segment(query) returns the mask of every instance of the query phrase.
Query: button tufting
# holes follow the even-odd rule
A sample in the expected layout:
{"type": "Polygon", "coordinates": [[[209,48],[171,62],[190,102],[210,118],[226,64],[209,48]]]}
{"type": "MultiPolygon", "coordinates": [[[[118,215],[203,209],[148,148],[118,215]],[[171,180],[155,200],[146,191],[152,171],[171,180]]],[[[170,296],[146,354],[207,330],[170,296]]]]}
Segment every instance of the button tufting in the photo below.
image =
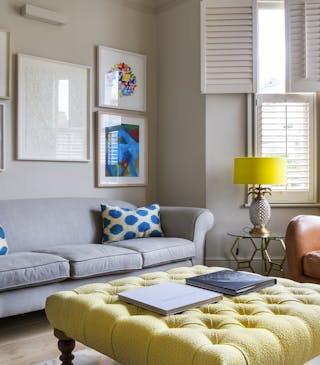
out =
{"type": "Polygon", "coordinates": [[[285,364],[300,365],[319,353],[320,343],[320,287],[313,284],[299,284],[279,277],[277,285],[264,290],[237,297],[224,296],[221,302],[202,306],[174,316],[164,317],[118,300],[117,292],[155,284],[169,280],[183,282],[188,277],[218,270],[223,268],[207,268],[203,265],[189,268],[177,268],[166,272],[147,273],[139,277],[129,277],[116,280],[112,282],[86,285],[71,291],[58,292],[48,298],[46,310],[51,324],[87,345],[116,359],[121,354],[123,362],[135,365],[148,364],[171,365],[175,364],[192,365],[233,365],[237,364],[272,365],[285,364]],[[141,361],[135,360],[138,353],[141,361]]]}

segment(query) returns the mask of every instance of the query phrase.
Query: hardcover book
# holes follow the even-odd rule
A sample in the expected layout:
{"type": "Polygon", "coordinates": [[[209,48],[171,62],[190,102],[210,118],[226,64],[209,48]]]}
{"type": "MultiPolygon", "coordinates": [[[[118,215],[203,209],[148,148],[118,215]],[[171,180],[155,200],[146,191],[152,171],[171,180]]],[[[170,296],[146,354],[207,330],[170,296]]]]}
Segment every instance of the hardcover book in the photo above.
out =
{"type": "Polygon", "coordinates": [[[186,279],[186,283],[190,285],[215,291],[221,293],[234,296],[246,294],[250,292],[257,291],[262,289],[276,284],[276,279],[274,278],[267,277],[257,274],[241,272],[229,270],[223,270],[214,272],[189,278],[186,279]]]}
{"type": "Polygon", "coordinates": [[[214,303],[222,299],[222,295],[220,293],[216,293],[210,290],[207,290],[173,282],[167,282],[146,287],[131,290],[119,293],[119,299],[151,311],[153,311],[163,315],[170,315],[182,312],[183,311],[206,304],[214,303]]]}

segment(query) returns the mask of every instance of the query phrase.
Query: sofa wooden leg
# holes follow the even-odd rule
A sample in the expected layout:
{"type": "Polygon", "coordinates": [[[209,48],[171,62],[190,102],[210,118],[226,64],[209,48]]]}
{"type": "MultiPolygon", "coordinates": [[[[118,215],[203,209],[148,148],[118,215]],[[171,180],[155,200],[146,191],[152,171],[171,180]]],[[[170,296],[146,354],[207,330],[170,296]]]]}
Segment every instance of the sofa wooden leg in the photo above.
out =
{"type": "Polygon", "coordinates": [[[61,360],[61,365],[73,365],[72,359],[73,360],[74,358],[74,354],[73,356],[72,352],[75,346],[75,340],[66,336],[62,331],[55,329],[54,330],[54,334],[58,339],[58,347],[62,355],[58,358],[61,360]]]}

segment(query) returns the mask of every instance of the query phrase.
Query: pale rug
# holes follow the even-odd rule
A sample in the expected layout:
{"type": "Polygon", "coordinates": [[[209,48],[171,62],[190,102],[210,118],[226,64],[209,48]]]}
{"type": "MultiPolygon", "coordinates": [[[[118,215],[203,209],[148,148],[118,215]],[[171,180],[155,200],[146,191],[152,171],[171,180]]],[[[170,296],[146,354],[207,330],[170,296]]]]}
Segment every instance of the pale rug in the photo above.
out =
{"type": "MultiPolygon", "coordinates": [[[[73,361],[74,365],[121,365],[121,364],[91,349],[86,349],[74,352],[75,357],[73,361]]],[[[50,360],[32,365],[60,365],[61,361],[58,359],[52,359],[54,360],[50,360]]]]}
{"type": "MultiPolygon", "coordinates": [[[[75,359],[73,361],[74,365],[121,365],[121,364],[95,351],[91,349],[79,350],[81,351],[74,352],[75,359]]],[[[62,363],[58,359],[50,360],[36,364],[31,365],[59,365],[62,363]]],[[[320,356],[319,356],[308,362],[304,365],[320,365],[320,356]]]]}

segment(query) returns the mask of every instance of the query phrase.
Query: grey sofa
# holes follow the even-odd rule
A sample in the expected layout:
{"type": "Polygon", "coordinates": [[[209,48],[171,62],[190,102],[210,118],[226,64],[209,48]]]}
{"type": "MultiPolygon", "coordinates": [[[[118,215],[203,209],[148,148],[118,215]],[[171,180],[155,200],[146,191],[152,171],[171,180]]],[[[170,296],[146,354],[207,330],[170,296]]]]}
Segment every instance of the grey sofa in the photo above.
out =
{"type": "MultiPolygon", "coordinates": [[[[0,256],[0,318],[33,311],[44,308],[45,300],[47,296],[57,291],[66,290],[93,282],[104,282],[116,279],[125,275],[139,275],[145,272],[164,270],[181,266],[188,266],[204,263],[205,234],[213,226],[213,215],[208,209],[180,207],[160,207],[161,223],[165,236],[121,241],[110,244],[101,244],[102,232],[102,222],[100,210],[102,199],[92,198],[48,198],[40,199],[0,200],[0,224],[4,228],[9,248],[9,255],[0,256]]],[[[115,201],[107,201],[108,204],[129,208],[136,208],[127,202],[115,201]]]]}

